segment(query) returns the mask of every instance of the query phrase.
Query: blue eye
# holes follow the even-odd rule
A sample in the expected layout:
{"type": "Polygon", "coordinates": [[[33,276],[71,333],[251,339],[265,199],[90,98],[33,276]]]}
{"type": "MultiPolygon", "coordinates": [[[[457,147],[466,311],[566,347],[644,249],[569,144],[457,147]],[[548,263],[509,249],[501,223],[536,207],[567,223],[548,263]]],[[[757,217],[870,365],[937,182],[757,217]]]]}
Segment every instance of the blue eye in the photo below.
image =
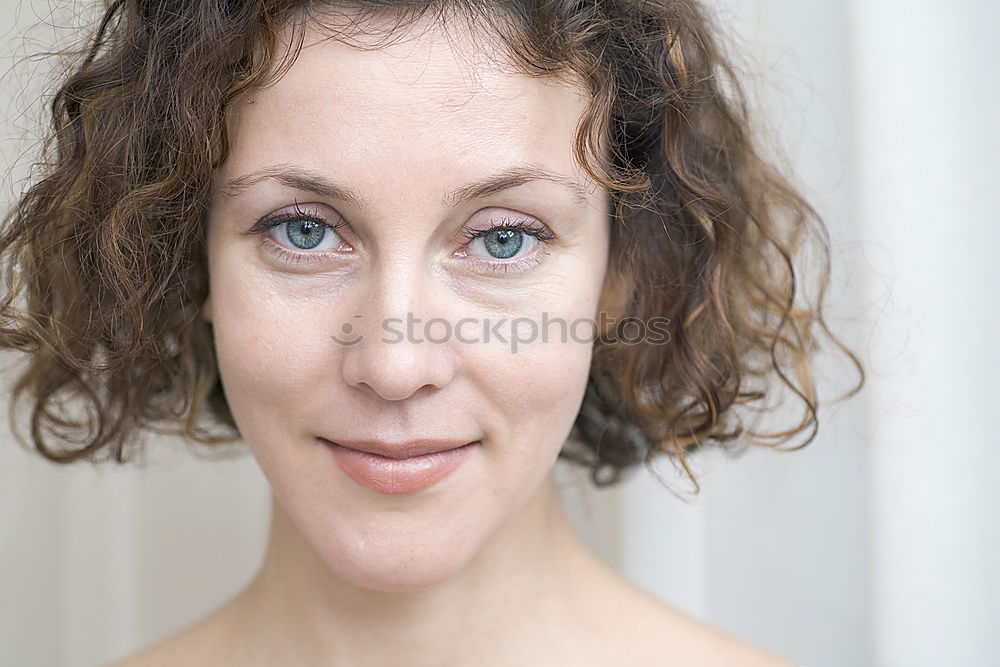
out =
{"type": "Polygon", "coordinates": [[[341,224],[331,225],[315,215],[296,209],[295,211],[278,215],[260,220],[249,232],[267,234],[280,246],[293,250],[311,251],[337,249],[343,242],[335,231],[341,224]]]}
{"type": "Polygon", "coordinates": [[[530,253],[534,248],[555,238],[545,227],[538,227],[527,221],[503,218],[484,230],[471,230],[465,233],[470,249],[482,246],[488,254],[484,256],[476,252],[477,256],[501,260],[506,260],[517,256],[520,251],[525,250],[524,254],[530,253]]]}
{"type": "MultiPolygon", "coordinates": [[[[534,239],[521,230],[505,228],[494,228],[475,239],[475,241],[482,240],[482,244],[490,255],[497,259],[509,259],[517,254],[524,245],[525,238],[534,239]]],[[[534,246],[529,245],[529,250],[534,246]]]]}
{"type": "Polygon", "coordinates": [[[323,223],[311,220],[299,219],[283,223],[285,228],[284,232],[291,244],[300,249],[308,250],[316,248],[322,241],[326,235],[328,227],[323,223]]]}

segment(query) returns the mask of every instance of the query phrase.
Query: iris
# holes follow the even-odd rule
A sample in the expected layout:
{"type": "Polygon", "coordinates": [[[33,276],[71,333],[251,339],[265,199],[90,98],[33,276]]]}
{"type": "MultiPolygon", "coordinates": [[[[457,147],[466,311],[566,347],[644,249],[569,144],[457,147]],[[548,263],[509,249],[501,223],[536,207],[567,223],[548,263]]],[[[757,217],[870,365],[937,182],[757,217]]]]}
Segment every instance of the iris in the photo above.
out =
{"type": "Polygon", "coordinates": [[[298,248],[306,250],[314,248],[321,243],[325,235],[327,227],[321,223],[309,220],[297,220],[287,223],[287,233],[289,241],[298,248]]]}
{"type": "Polygon", "coordinates": [[[519,250],[523,243],[523,232],[518,230],[504,229],[501,229],[492,231],[484,236],[484,244],[491,255],[499,259],[506,259],[515,255],[519,250]]]}

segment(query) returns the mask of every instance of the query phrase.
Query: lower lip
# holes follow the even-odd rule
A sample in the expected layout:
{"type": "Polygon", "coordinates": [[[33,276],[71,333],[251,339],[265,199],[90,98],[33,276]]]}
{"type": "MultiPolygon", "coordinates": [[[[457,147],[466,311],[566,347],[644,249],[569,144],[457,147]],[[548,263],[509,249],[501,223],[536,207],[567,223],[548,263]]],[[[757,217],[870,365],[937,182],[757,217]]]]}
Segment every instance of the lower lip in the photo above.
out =
{"type": "Polygon", "coordinates": [[[450,450],[401,459],[395,459],[347,448],[329,441],[323,440],[324,444],[328,445],[338,466],[358,484],[385,494],[400,494],[411,493],[434,485],[454,471],[480,441],[450,450]]]}

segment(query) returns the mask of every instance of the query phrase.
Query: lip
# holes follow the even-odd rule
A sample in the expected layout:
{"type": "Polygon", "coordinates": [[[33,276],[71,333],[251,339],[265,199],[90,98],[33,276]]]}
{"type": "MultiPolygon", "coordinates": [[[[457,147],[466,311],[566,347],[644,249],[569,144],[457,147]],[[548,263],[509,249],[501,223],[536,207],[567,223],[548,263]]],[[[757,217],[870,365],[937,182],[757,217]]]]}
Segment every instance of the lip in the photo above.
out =
{"type": "Polygon", "coordinates": [[[340,469],[358,484],[381,493],[393,495],[410,493],[433,486],[456,470],[480,441],[462,443],[453,441],[414,441],[390,447],[375,441],[364,441],[363,446],[389,451],[393,457],[358,449],[320,438],[319,440],[328,447],[340,469]],[[403,452],[422,452],[404,457],[403,452]]]}
{"type": "Polygon", "coordinates": [[[432,453],[455,449],[470,444],[474,441],[455,439],[417,439],[399,443],[395,443],[379,440],[344,440],[332,441],[320,438],[326,442],[333,443],[351,449],[394,459],[406,459],[432,453]]]}

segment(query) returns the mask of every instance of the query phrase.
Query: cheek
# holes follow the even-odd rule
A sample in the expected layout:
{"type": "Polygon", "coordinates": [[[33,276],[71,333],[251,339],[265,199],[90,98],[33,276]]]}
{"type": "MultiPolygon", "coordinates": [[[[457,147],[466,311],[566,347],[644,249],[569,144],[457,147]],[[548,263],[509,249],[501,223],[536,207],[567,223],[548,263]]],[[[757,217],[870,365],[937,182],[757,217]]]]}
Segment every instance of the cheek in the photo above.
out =
{"type": "Polygon", "coordinates": [[[522,457],[536,460],[541,457],[546,463],[554,460],[570,431],[578,413],[586,388],[591,358],[589,345],[584,344],[555,342],[541,343],[529,350],[522,350],[512,357],[517,369],[508,375],[508,381],[491,396],[507,417],[506,422],[511,429],[506,441],[515,451],[519,450],[522,457]]]}
{"type": "Polygon", "coordinates": [[[317,319],[317,312],[300,299],[285,297],[281,291],[234,271],[219,270],[212,276],[213,328],[220,375],[228,403],[241,432],[252,448],[260,438],[275,442],[272,430],[303,423],[306,399],[325,378],[329,380],[333,369],[329,357],[332,343],[321,335],[324,326],[317,319]]]}
{"type": "Polygon", "coordinates": [[[517,330],[522,334],[515,340],[512,324],[506,327],[508,344],[473,345],[463,367],[465,373],[502,418],[506,431],[500,439],[522,459],[554,459],[573,426],[586,389],[592,356],[594,328],[593,320],[594,298],[584,290],[581,298],[569,293],[552,296],[545,310],[521,316],[535,325],[522,324],[517,330]]]}
{"type": "Polygon", "coordinates": [[[481,373],[483,383],[493,387],[494,399],[497,404],[507,407],[510,411],[519,410],[525,414],[544,413],[551,407],[573,401],[572,396],[586,382],[591,360],[590,326],[580,325],[579,343],[571,337],[564,338],[557,325],[551,328],[546,342],[538,332],[535,342],[518,342],[514,352],[509,345],[485,363],[477,364],[476,372],[481,373]]]}

